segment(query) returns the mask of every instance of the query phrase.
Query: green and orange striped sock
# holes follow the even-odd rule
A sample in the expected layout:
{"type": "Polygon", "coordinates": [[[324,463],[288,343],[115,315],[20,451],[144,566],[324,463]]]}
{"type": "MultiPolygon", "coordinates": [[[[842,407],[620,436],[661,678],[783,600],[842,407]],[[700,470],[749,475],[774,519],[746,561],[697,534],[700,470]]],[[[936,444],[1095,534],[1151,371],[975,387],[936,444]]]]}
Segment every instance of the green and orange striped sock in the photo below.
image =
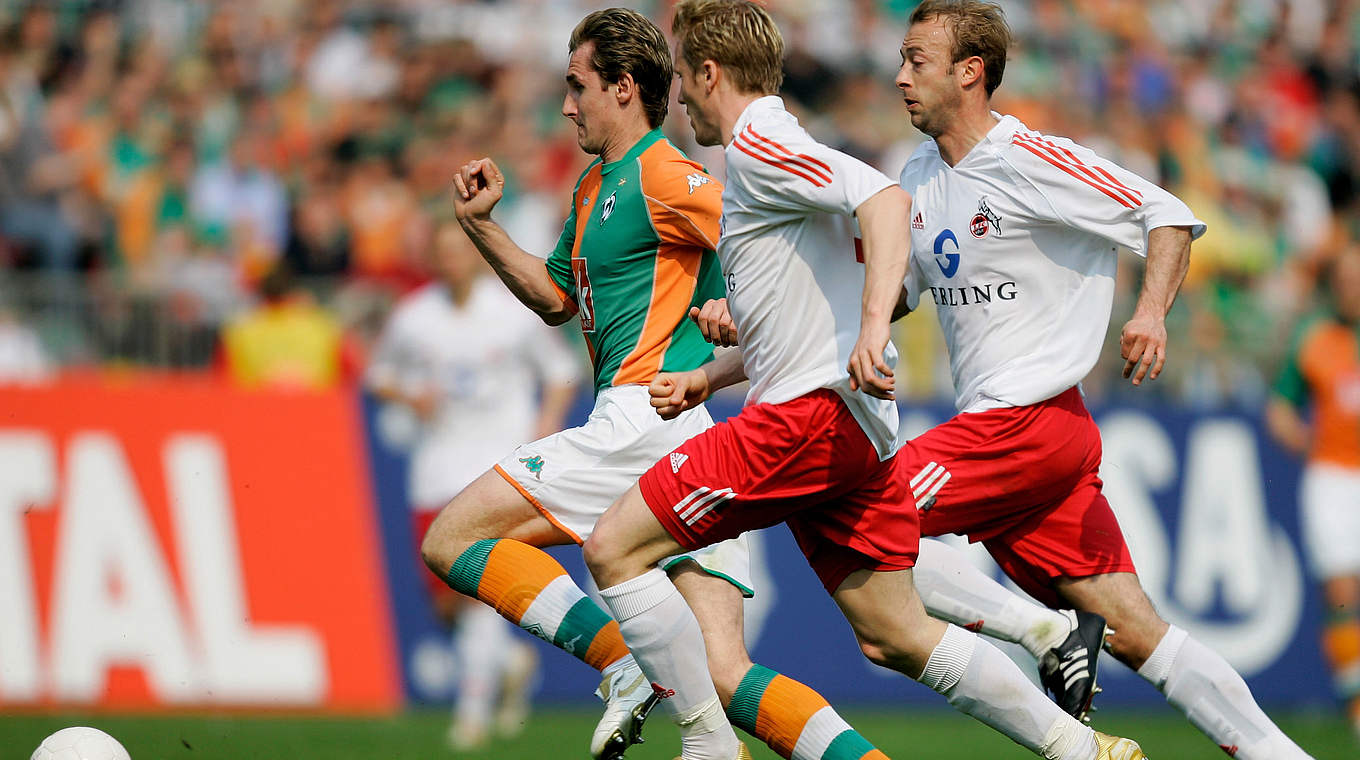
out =
{"type": "Polygon", "coordinates": [[[809,687],[761,665],[754,665],[745,675],[729,703],[727,714],[733,724],[766,743],[773,750],[786,760],[887,760],[886,756],[871,744],[842,719],[821,695],[809,687]]]}
{"type": "Polygon", "coordinates": [[[629,654],[616,622],[581,590],[556,560],[538,548],[510,539],[480,540],[463,552],[451,566],[445,578],[451,588],[485,602],[504,617],[527,631],[575,656],[600,671],[629,654]]]}

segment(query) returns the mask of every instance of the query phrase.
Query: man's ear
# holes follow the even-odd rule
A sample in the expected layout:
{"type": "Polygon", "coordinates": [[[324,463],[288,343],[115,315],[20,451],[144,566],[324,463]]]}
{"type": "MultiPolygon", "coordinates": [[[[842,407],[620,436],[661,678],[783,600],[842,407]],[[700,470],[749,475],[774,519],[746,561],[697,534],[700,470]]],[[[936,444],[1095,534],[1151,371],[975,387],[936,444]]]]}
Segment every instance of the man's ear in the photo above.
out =
{"type": "Polygon", "coordinates": [[[640,96],[639,90],[635,81],[630,73],[624,72],[615,83],[616,87],[615,96],[620,107],[625,107],[631,100],[640,96]]]}

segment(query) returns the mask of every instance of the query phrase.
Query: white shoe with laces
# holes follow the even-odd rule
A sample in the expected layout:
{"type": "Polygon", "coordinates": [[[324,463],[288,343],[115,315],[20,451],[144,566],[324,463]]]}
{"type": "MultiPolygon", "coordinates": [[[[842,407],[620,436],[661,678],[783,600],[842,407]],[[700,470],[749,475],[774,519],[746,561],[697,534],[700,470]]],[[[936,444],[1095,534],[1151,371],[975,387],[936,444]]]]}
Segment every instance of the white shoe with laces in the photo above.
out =
{"type": "Polygon", "coordinates": [[[593,734],[590,749],[591,756],[597,760],[619,760],[630,745],[642,743],[641,730],[648,714],[659,700],[647,679],[630,655],[624,663],[604,676],[596,693],[605,703],[605,711],[593,734]]]}

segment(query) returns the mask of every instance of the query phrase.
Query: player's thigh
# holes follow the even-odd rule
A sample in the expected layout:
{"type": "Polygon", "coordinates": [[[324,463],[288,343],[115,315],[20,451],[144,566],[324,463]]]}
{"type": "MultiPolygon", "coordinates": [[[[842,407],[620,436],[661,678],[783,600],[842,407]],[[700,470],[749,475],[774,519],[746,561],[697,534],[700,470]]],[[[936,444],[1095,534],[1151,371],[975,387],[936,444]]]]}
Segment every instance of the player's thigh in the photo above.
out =
{"type": "Polygon", "coordinates": [[[725,706],[753,663],[744,643],[743,616],[743,594],[735,585],[704,570],[694,560],[685,559],[667,569],[670,577],[697,618],[704,639],[710,671],[719,695],[725,706]]]}
{"type": "Polygon", "coordinates": [[[876,663],[899,671],[913,678],[919,677],[931,653],[944,635],[947,625],[928,616],[914,587],[912,570],[891,571],[858,570],[850,574],[834,592],[833,597],[852,627],[866,657],[876,663]]]}
{"type": "Polygon", "coordinates": [[[593,533],[583,546],[585,561],[600,588],[607,588],[638,576],[667,557],[680,553],[684,550],[655,516],[635,484],[606,511],[596,524],[593,533]]]}
{"type": "Polygon", "coordinates": [[[1114,656],[1134,669],[1141,667],[1168,630],[1168,624],[1159,616],[1135,573],[1115,572],[1076,578],[1066,577],[1055,579],[1054,586],[1060,596],[1077,609],[1093,612],[1103,616],[1114,633],[1108,639],[1109,649],[1114,656]]]}
{"type": "Polygon", "coordinates": [[[535,546],[548,546],[573,543],[572,538],[544,517],[527,498],[498,472],[492,468],[466,487],[441,510],[426,533],[421,545],[422,556],[427,564],[438,572],[444,571],[470,546],[478,540],[503,538],[516,540],[535,546]]]}
{"type": "Polygon", "coordinates": [[[1360,576],[1360,470],[1311,462],[1304,470],[1299,492],[1300,524],[1309,565],[1314,575],[1323,580],[1360,576]]]}

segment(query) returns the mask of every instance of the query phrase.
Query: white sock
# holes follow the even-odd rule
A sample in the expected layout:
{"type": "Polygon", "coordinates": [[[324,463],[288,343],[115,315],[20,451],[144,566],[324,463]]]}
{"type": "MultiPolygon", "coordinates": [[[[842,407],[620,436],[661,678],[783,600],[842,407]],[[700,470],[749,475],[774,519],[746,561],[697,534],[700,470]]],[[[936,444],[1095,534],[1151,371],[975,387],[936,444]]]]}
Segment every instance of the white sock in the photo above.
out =
{"type": "Polygon", "coordinates": [[[622,636],[637,662],[652,683],[661,685],[668,695],[660,703],[681,728],[683,760],[731,760],[736,756],[738,741],[724,714],[708,670],[706,652],[697,619],[665,573],[659,569],[653,569],[635,578],[599,592],[618,622],[622,636]]]}
{"type": "Polygon", "coordinates": [[[454,708],[454,718],[457,723],[469,729],[483,729],[489,724],[500,678],[504,654],[512,644],[510,625],[493,609],[483,604],[470,604],[460,612],[455,640],[454,651],[459,670],[458,693],[454,708]]]}
{"type": "Polygon", "coordinates": [[[1065,713],[1039,691],[1010,659],[989,643],[961,628],[951,625],[931,655],[919,681],[946,697],[950,704],[960,711],[999,731],[1017,743],[1049,760],[1093,760],[1097,751],[1093,730],[1065,713]]]}
{"type": "Polygon", "coordinates": [[[1259,708],[1244,681],[1222,657],[1189,636],[1184,630],[1171,626],[1150,657],[1137,672],[1161,691],[1168,702],[1186,715],[1189,721],[1227,752],[1240,760],[1294,760],[1310,757],[1287,737],[1259,708]]]}
{"type": "Polygon", "coordinates": [[[985,634],[994,638],[1019,644],[1037,659],[1064,640],[1071,631],[1071,623],[1064,615],[1031,602],[1013,593],[975,567],[964,553],[944,542],[923,538],[914,572],[914,583],[930,615],[985,634]]]}

